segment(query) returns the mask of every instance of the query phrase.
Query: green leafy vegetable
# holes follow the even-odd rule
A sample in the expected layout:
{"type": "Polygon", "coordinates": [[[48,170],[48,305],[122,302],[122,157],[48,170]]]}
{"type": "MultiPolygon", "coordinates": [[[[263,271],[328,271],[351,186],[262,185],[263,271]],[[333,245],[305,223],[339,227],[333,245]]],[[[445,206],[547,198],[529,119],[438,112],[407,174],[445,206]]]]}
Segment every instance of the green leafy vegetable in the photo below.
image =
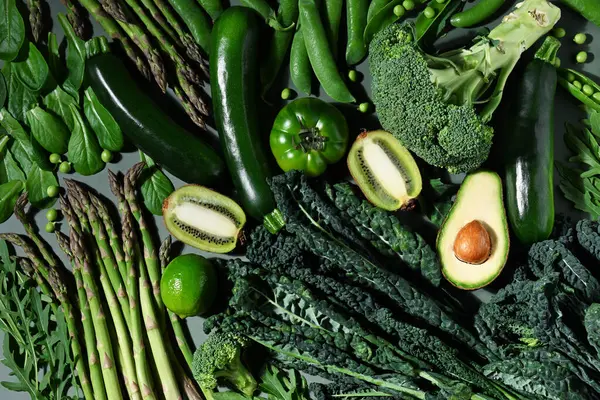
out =
{"type": "Polygon", "coordinates": [[[15,0],[0,0],[0,60],[7,62],[11,61],[17,56],[25,38],[25,25],[22,17],[19,11],[15,0]]]}
{"type": "Polygon", "coordinates": [[[4,78],[4,76],[1,71],[0,74],[0,108],[4,107],[4,106],[6,102],[7,95],[7,91],[6,82],[4,78]]]}
{"type": "Polygon", "coordinates": [[[33,136],[42,147],[51,153],[63,154],[67,151],[70,133],[67,127],[62,120],[54,115],[47,112],[38,106],[27,112],[27,120],[33,135],[33,136]]]}
{"type": "Polygon", "coordinates": [[[594,303],[586,310],[584,322],[588,337],[589,342],[594,346],[599,357],[600,357],[600,304],[594,303]]]}
{"type": "Polygon", "coordinates": [[[0,223],[4,222],[12,215],[15,204],[17,199],[24,187],[23,181],[11,181],[0,185],[0,223]]]}
{"type": "Polygon", "coordinates": [[[47,189],[51,186],[58,186],[58,182],[55,174],[51,171],[47,171],[40,168],[34,164],[27,173],[26,189],[28,193],[28,197],[31,204],[38,208],[42,209],[50,207],[53,205],[56,199],[48,196],[47,189]]]}
{"type": "Polygon", "coordinates": [[[105,164],[101,158],[102,151],[95,136],[84,119],[83,119],[79,110],[75,105],[69,105],[75,122],[75,126],[72,132],[68,145],[68,151],[69,157],[76,171],[83,175],[92,175],[103,169],[105,164]]]}
{"type": "Polygon", "coordinates": [[[62,14],[58,14],[58,19],[65,33],[67,41],[67,57],[66,62],[68,73],[66,80],[64,84],[64,89],[70,94],[77,99],[79,98],[79,90],[82,85],[85,71],[86,49],[85,42],[77,36],[71,24],[68,20],[66,16],[62,14]]]}
{"type": "Polygon", "coordinates": [[[48,32],[48,63],[50,72],[54,78],[61,82],[65,73],[65,67],[62,61],[60,54],[60,46],[56,34],[52,32],[48,32]]]}
{"type": "Polygon", "coordinates": [[[51,111],[61,118],[66,125],[72,132],[76,123],[70,108],[71,105],[78,106],[75,99],[59,86],[50,93],[44,97],[43,102],[47,109],[51,111]]]}
{"type": "Polygon", "coordinates": [[[142,198],[147,209],[154,215],[162,215],[162,206],[165,199],[175,190],[172,182],[154,162],[151,158],[141,152],[140,154],[142,161],[146,162],[146,168],[141,179],[142,184],[141,187],[142,198]]]}
{"type": "Polygon", "coordinates": [[[0,125],[6,130],[7,134],[14,139],[14,147],[11,148],[15,155],[19,154],[20,155],[26,154],[29,161],[35,163],[41,168],[48,170],[52,170],[53,165],[49,162],[47,153],[45,151],[35,139],[28,134],[17,120],[11,116],[5,108],[0,111],[0,125]],[[16,150],[15,147],[20,147],[21,149],[16,150]]]}
{"type": "MultiPolygon", "coordinates": [[[[10,149],[6,149],[2,154],[2,161],[0,164],[0,182],[4,183],[15,180],[19,180],[25,183],[26,179],[24,172],[21,167],[14,158],[12,153],[10,149]]],[[[27,169],[31,167],[31,164],[26,164],[27,169]]]]}
{"type": "Polygon", "coordinates": [[[26,112],[38,103],[38,93],[29,89],[17,77],[12,67],[12,63],[7,63],[3,69],[3,73],[7,81],[8,95],[8,111],[17,119],[24,122],[26,112]]]}
{"type": "Polygon", "coordinates": [[[42,89],[49,77],[49,69],[45,59],[34,43],[29,42],[28,46],[23,48],[19,57],[23,59],[21,60],[12,62],[12,71],[21,82],[24,85],[30,90],[34,92],[38,92],[42,89]]]}
{"type": "Polygon", "coordinates": [[[266,369],[261,378],[261,383],[258,385],[260,390],[268,395],[268,399],[273,400],[306,400],[310,399],[307,393],[308,387],[305,378],[301,376],[299,372],[295,370],[286,371],[281,371],[274,366],[270,365],[266,369]]]}
{"type": "Polygon", "coordinates": [[[91,127],[95,133],[102,148],[111,151],[119,151],[122,149],[124,140],[120,127],[106,108],[102,105],[91,87],[85,89],[85,94],[83,106],[86,117],[91,127]]]}

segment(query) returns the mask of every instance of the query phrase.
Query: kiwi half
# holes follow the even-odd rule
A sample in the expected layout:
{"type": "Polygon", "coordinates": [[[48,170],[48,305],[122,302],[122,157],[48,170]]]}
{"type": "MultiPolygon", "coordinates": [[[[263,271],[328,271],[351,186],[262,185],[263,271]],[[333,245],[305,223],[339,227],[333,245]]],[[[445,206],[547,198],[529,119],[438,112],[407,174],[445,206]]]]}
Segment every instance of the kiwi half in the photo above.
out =
{"type": "Polygon", "coordinates": [[[236,246],[240,232],[246,222],[246,217],[241,207],[235,202],[229,198],[205,187],[197,185],[187,185],[178,189],[165,199],[162,210],[165,224],[167,228],[174,237],[187,244],[202,250],[217,253],[226,253],[232,251],[236,246]]]}
{"type": "Polygon", "coordinates": [[[364,132],[359,135],[350,150],[347,160],[348,167],[352,176],[368,200],[376,206],[389,211],[397,210],[419,195],[422,188],[422,181],[420,172],[412,155],[393,135],[385,131],[380,130],[369,132],[364,132]]]}

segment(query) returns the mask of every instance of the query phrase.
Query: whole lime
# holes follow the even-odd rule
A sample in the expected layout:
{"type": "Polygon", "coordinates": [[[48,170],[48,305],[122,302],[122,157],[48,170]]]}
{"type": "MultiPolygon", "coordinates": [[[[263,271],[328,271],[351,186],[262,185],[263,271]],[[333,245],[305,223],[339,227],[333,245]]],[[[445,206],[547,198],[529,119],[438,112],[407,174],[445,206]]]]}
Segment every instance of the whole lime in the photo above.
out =
{"type": "Polygon", "coordinates": [[[163,302],[168,309],[182,318],[193,316],[206,312],[211,306],[216,296],[217,290],[217,277],[215,269],[212,263],[204,257],[194,254],[186,254],[177,257],[169,263],[162,276],[160,284],[161,295],[163,302]]]}

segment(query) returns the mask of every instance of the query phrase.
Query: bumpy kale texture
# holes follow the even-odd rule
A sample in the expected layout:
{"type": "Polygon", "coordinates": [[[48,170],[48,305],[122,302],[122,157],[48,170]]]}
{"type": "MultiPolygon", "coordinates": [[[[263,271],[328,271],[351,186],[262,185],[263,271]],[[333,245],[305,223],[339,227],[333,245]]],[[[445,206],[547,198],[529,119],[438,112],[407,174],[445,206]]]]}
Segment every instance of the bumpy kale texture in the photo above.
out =
{"type": "Polygon", "coordinates": [[[370,46],[369,64],[372,77],[372,87],[373,99],[382,126],[400,140],[402,144],[428,163],[435,166],[445,168],[454,173],[465,172],[475,169],[487,159],[492,145],[493,130],[482,121],[472,104],[455,105],[444,101],[445,93],[433,84],[427,60],[413,39],[413,26],[409,24],[392,24],[375,36],[370,46]]]}

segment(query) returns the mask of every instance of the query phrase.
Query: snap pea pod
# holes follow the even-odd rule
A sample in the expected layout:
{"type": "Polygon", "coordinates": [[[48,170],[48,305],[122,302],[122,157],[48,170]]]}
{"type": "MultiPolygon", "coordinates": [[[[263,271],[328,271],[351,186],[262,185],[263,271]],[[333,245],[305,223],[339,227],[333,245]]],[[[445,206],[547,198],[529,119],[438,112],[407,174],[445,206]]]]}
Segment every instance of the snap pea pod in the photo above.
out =
{"type": "Polygon", "coordinates": [[[214,22],[220,15],[224,9],[221,0],[198,0],[198,2],[204,10],[210,17],[214,22]]]}
{"type": "Polygon", "coordinates": [[[450,21],[453,26],[459,28],[468,28],[480,24],[484,22],[494,15],[505,2],[505,0],[479,0],[477,4],[467,10],[457,13],[452,16],[450,21]]]}
{"type": "MultiPolygon", "coordinates": [[[[263,96],[270,88],[274,82],[285,60],[294,36],[294,30],[284,31],[280,31],[274,30],[267,57],[263,61],[260,71],[260,76],[263,89],[263,96]]],[[[282,24],[288,26],[296,23],[298,18],[298,0],[281,0],[279,6],[278,13],[280,17],[282,24]]]]}
{"type": "MultiPolygon", "coordinates": [[[[367,17],[368,22],[364,34],[365,44],[368,46],[375,34],[402,18],[406,18],[407,14],[399,16],[394,12],[395,7],[403,4],[403,0],[392,0],[387,2],[382,8],[375,10],[371,16],[371,18],[367,17]]],[[[418,0],[415,2],[416,8],[426,3],[428,0],[418,0]]],[[[374,0],[371,5],[375,4],[379,0],[374,0]]]]}
{"type": "Polygon", "coordinates": [[[299,4],[300,14],[300,22],[303,35],[310,62],[314,72],[326,93],[333,99],[340,102],[352,102],[355,100],[347,87],[340,74],[328,43],[326,33],[320,17],[318,7],[314,0],[300,0],[299,4]]]}
{"type": "Polygon", "coordinates": [[[444,3],[440,3],[436,0],[431,0],[426,7],[433,9],[435,13],[434,18],[428,18],[422,11],[418,16],[415,22],[415,26],[416,38],[423,48],[427,48],[446,30],[451,16],[462,8],[465,4],[464,0],[448,0],[444,3]]]}
{"type": "Polygon", "coordinates": [[[266,0],[239,0],[242,5],[255,11],[264,19],[265,23],[271,27],[276,30],[290,30],[294,28],[294,24],[289,25],[285,26],[280,22],[278,16],[266,0]]]}
{"type": "Polygon", "coordinates": [[[346,0],[347,24],[347,36],[346,59],[348,65],[356,65],[366,57],[367,50],[364,39],[364,33],[367,23],[367,16],[369,4],[369,0],[346,0]]]}
{"type": "Polygon", "coordinates": [[[558,83],[572,95],[587,107],[596,111],[600,112],[600,85],[593,80],[582,73],[574,70],[561,68],[558,72],[558,83]],[[589,95],[584,92],[583,88],[588,86],[589,95]]]}
{"type": "Polygon", "coordinates": [[[208,54],[209,50],[210,38],[212,28],[212,24],[209,17],[201,7],[193,0],[169,0],[169,2],[173,8],[180,17],[189,30],[197,44],[208,54]]]}
{"type": "Polygon", "coordinates": [[[331,50],[335,59],[337,59],[338,47],[338,40],[343,7],[343,0],[324,0],[324,11],[325,15],[323,21],[331,50]]]}
{"type": "Polygon", "coordinates": [[[293,39],[290,56],[290,76],[292,81],[298,90],[299,91],[306,94],[311,94],[313,72],[304,39],[303,29],[299,29],[295,34],[293,39]]]}
{"type": "Polygon", "coordinates": [[[566,5],[580,14],[585,18],[600,27],[600,8],[598,4],[597,0],[561,0],[562,3],[566,4],[566,5]]]}
{"type": "Polygon", "coordinates": [[[388,0],[373,0],[370,4],[368,9],[367,16],[367,24],[372,20],[374,16],[387,6],[392,1],[388,0]]]}

